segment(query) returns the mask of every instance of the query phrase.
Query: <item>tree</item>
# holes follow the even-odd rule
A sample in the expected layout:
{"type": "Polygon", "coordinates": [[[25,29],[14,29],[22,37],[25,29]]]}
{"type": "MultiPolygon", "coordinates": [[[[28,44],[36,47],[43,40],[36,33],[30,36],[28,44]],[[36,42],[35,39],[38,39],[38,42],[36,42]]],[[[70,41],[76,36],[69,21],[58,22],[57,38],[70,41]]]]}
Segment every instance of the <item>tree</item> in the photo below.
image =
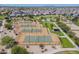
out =
{"type": "Polygon", "coordinates": [[[8,19],[6,19],[7,24],[8,23],[12,22],[12,20],[8,19]]]}
{"type": "Polygon", "coordinates": [[[74,17],[72,20],[72,22],[79,26],[79,17],[74,17]]]}
{"type": "Polygon", "coordinates": [[[75,43],[79,46],[79,38],[75,36],[74,38],[73,38],[75,43]]]}
{"type": "Polygon", "coordinates": [[[74,38],[75,37],[75,33],[71,31],[68,31],[68,34],[69,36],[74,38]]]}
{"type": "Polygon", "coordinates": [[[12,24],[11,23],[7,23],[6,25],[5,23],[5,28],[9,29],[7,30],[12,30],[12,24]]]}
{"type": "Polygon", "coordinates": [[[65,24],[61,22],[57,22],[58,26],[61,27],[62,30],[67,33],[67,31],[68,33],[70,29],[72,29],[65,24]]]}
{"type": "Polygon", "coordinates": [[[15,44],[15,40],[12,38],[8,36],[6,36],[2,38],[1,41],[2,45],[5,45],[9,47],[13,47],[15,44]]]}
{"type": "Polygon", "coordinates": [[[8,20],[10,18],[8,16],[4,18],[8,20]]]}
{"type": "Polygon", "coordinates": [[[12,23],[13,25],[12,19],[6,19],[5,29],[6,27],[8,30],[12,30],[12,23]]]}
{"type": "Polygon", "coordinates": [[[33,15],[28,15],[30,19],[31,17],[31,19],[34,18],[33,15]]]}
{"type": "Polygon", "coordinates": [[[15,46],[11,49],[11,53],[14,54],[28,54],[27,50],[24,48],[19,46],[15,46]]]}
{"type": "Polygon", "coordinates": [[[41,47],[42,50],[44,47],[44,45],[42,44],[38,45],[41,47]]]}
{"type": "Polygon", "coordinates": [[[59,22],[60,20],[60,15],[59,15],[55,17],[56,20],[54,21],[59,22]]]}

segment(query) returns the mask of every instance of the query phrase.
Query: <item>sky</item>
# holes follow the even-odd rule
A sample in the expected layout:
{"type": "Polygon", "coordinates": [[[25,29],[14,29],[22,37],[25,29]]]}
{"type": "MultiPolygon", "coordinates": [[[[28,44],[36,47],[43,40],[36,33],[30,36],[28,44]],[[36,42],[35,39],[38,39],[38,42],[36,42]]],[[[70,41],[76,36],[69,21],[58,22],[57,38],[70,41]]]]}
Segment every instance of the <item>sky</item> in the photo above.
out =
{"type": "Polygon", "coordinates": [[[23,7],[21,6],[26,7],[36,7],[49,6],[54,6],[58,7],[65,6],[79,6],[79,4],[0,4],[0,6],[17,6],[21,7],[19,6],[23,7]]]}

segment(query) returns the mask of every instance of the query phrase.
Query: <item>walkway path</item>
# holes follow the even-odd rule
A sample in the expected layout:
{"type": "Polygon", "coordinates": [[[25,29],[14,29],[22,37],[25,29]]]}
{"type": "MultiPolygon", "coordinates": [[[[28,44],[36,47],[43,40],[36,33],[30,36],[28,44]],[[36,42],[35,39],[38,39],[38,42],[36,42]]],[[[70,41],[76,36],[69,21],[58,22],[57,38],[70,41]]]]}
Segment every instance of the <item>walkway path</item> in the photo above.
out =
{"type": "Polygon", "coordinates": [[[57,25],[54,21],[53,23],[64,35],[77,49],[79,47],[73,42],[71,38],[69,38],[69,36],[57,25]]]}

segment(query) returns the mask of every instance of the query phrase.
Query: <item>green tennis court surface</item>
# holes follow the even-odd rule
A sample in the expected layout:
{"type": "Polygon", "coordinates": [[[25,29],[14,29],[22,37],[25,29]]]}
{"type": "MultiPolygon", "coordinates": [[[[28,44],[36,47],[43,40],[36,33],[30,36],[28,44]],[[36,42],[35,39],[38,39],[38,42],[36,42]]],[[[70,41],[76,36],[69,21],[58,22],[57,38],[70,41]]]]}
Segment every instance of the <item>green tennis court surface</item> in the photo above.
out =
{"type": "Polygon", "coordinates": [[[49,36],[25,36],[25,42],[28,43],[37,43],[35,42],[39,43],[46,42],[50,44],[52,43],[51,37],[49,36]]]}
{"type": "Polygon", "coordinates": [[[25,24],[23,25],[22,23],[21,27],[36,27],[33,25],[29,24],[25,24]]]}
{"type": "Polygon", "coordinates": [[[37,29],[26,28],[21,30],[23,31],[21,32],[41,32],[41,29],[37,29]]]}

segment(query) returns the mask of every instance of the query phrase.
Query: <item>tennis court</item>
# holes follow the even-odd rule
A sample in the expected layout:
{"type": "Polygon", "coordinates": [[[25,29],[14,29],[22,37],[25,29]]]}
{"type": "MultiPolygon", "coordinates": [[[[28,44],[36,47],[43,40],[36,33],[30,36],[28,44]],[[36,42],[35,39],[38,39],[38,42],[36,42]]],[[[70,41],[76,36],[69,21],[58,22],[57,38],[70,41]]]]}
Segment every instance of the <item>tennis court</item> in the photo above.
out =
{"type": "Polygon", "coordinates": [[[22,28],[23,27],[36,27],[37,23],[37,22],[26,21],[24,22],[20,22],[22,28]]]}
{"type": "Polygon", "coordinates": [[[27,35],[29,36],[25,36],[25,42],[30,44],[31,43],[44,43],[51,44],[52,42],[52,38],[49,36],[33,36],[27,35]]]}
{"type": "MultiPolygon", "coordinates": [[[[21,33],[18,35],[17,40],[20,45],[24,45],[22,44],[26,45],[27,44],[34,45],[37,44],[35,45],[43,44],[47,44],[45,45],[52,44],[58,44],[57,41],[58,38],[55,37],[58,37],[51,34],[50,33],[48,29],[44,27],[38,22],[37,22],[23,21],[19,23],[20,27],[21,28],[17,30],[20,30],[21,33]]],[[[59,42],[59,41],[58,40],[58,42],[59,42]]]]}
{"type": "Polygon", "coordinates": [[[34,25],[28,24],[22,24],[21,27],[36,27],[34,25]]]}
{"type": "Polygon", "coordinates": [[[36,25],[37,22],[32,22],[26,21],[28,22],[21,22],[20,24],[22,33],[23,32],[29,32],[33,33],[38,32],[42,32],[41,28],[37,26],[37,23],[36,25]]]}
{"type": "Polygon", "coordinates": [[[26,28],[21,31],[23,32],[41,32],[41,29],[32,29],[26,28]]]}

